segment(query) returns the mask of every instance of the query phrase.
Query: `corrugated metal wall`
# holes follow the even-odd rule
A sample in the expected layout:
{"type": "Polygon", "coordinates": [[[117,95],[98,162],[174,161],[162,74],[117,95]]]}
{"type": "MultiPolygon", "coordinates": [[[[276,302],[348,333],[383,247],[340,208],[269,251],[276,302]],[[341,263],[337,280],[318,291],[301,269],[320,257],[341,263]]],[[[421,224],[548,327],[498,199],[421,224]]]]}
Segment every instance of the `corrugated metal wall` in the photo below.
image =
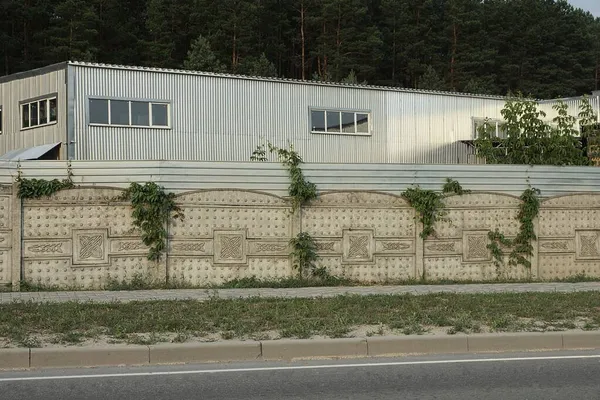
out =
{"type": "MultiPolygon", "coordinates": [[[[2,109],[3,118],[2,135],[0,135],[0,155],[4,154],[11,150],[66,141],[67,122],[66,117],[66,83],[65,79],[66,69],[66,63],[61,69],[0,83],[0,105],[2,109]],[[57,93],[58,107],[57,123],[28,129],[21,131],[21,114],[19,102],[47,95],[57,93]]],[[[62,145],[61,152],[65,151],[62,145]]],[[[55,69],[53,65],[48,68],[55,69]]]]}
{"type": "Polygon", "coordinates": [[[308,162],[411,163],[467,163],[468,147],[457,141],[473,138],[472,117],[499,117],[504,101],[499,98],[472,97],[390,90],[314,85],[291,82],[154,71],[145,69],[108,67],[73,64],[76,97],[75,114],[76,159],[94,160],[145,159],[227,161],[247,161],[253,151],[265,138],[281,146],[291,141],[308,162]],[[86,118],[87,96],[168,100],[172,102],[172,130],[88,126],[86,118]],[[373,133],[372,137],[310,134],[309,107],[362,110],[371,110],[373,133]]]}
{"type": "MultiPolygon", "coordinates": [[[[404,164],[303,164],[304,172],[309,180],[315,183],[320,191],[339,190],[373,190],[399,194],[413,184],[427,189],[440,190],[447,177],[458,180],[465,189],[520,195],[530,185],[541,190],[544,197],[583,192],[600,192],[600,168],[590,167],[503,166],[495,165],[426,165],[404,164]]],[[[287,195],[289,181],[286,170],[279,163],[258,163],[150,161],[129,162],[97,161],[72,161],[72,167],[76,184],[126,187],[132,182],[144,183],[150,181],[158,182],[170,191],[179,192],[201,189],[246,189],[263,191],[282,196],[287,195]]],[[[20,163],[23,177],[49,179],[66,177],[67,161],[28,161],[20,163]]],[[[17,163],[0,163],[0,184],[12,183],[17,174],[17,163]]]]}

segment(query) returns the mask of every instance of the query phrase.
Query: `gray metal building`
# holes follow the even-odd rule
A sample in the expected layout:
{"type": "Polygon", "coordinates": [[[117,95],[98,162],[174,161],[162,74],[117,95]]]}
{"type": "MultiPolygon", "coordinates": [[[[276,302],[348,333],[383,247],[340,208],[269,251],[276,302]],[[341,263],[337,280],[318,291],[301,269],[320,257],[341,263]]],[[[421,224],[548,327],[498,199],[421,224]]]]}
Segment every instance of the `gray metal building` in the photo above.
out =
{"type": "MultiPolygon", "coordinates": [[[[307,162],[346,163],[395,163],[460,164],[476,162],[471,149],[465,142],[474,139],[476,124],[487,117],[498,120],[505,101],[503,97],[280,79],[240,76],[187,71],[73,62],[67,62],[0,78],[0,154],[2,159],[153,160],[247,161],[255,147],[267,140],[282,147],[291,142],[307,162]]],[[[543,101],[541,105],[552,120],[554,101],[543,101]]],[[[571,114],[576,115],[579,99],[568,99],[571,114]]],[[[597,92],[592,99],[594,107],[600,111],[599,98],[597,92]]]]}

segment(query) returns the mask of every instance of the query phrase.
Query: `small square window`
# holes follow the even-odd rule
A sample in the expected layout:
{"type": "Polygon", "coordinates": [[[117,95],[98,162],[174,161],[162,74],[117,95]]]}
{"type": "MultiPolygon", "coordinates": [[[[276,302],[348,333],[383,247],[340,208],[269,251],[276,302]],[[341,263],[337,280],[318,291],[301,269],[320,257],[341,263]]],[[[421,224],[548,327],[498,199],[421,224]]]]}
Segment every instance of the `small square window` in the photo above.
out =
{"type": "Polygon", "coordinates": [[[326,112],[327,126],[327,132],[332,132],[336,133],[341,132],[340,119],[340,112],[328,111],[326,112]]]}
{"type": "Polygon", "coordinates": [[[110,123],[113,125],[130,125],[129,116],[129,101],[111,100],[110,103],[110,123]]]}
{"type": "Polygon", "coordinates": [[[356,115],[357,133],[367,134],[370,132],[369,129],[369,114],[357,113],[356,115]]]}
{"type": "Polygon", "coordinates": [[[48,120],[47,108],[48,102],[45,100],[39,102],[39,123],[41,124],[45,124],[49,121],[48,120]]]}
{"type": "Polygon", "coordinates": [[[165,127],[169,126],[168,109],[168,104],[152,104],[152,126],[158,126],[165,127]]]}
{"type": "Polygon", "coordinates": [[[149,103],[143,102],[131,101],[131,124],[135,126],[149,126],[150,124],[149,103]]]}
{"type": "Polygon", "coordinates": [[[52,122],[56,122],[57,120],[57,99],[55,98],[49,100],[49,121],[52,122]]]}
{"type": "Polygon", "coordinates": [[[342,118],[342,131],[345,133],[356,133],[355,124],[355,114],[353,113],[344,112],[341,114],[342,118]]]}
{"type": "Polygon", "coordinates": [[[312,124],[311,130],[314,132],[325,132],[325,112],[323,111],[312,111],[311,114],[311,126],[312,124]]]}
{"type": "Polygon", "coordinates": [[[37,126],[38,124],[38,102],[35,102],[30,104],[30,126],[37,126]]]}
{"type": "Polygon", "coordinates": [[[103,124],[109,124],[108,100],[102,99],[89,99],[89,115],[90,123],[103,124]]]}
{"type": "Polygon", "coordinates": [[[29,127],[29,104],[24,104],[22,107],[22,127],[25,128],[29,127]]]}

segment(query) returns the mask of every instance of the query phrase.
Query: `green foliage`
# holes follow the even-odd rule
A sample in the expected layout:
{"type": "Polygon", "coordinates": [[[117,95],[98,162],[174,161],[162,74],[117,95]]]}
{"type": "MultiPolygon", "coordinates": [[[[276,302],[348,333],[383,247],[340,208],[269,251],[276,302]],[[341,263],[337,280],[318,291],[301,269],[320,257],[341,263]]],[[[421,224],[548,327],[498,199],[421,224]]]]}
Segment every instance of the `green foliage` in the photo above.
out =
{"type": "Polygon", "coordinates": [[[176,218],[183,219],[180,208],[176,205],[174,200],[175,196],[173,193],[166,193],[163,188],[152,182],[147,182],[144,186],[137,183],[132,183],[128,189],[122,194],[121,199],[130,201],[133,209],[132,216],[134,220],[134,225],[142,230],[142,240],[145,245],[150,246],[148,257],[149,260],[156,261],[160,260],[162,254],[166,249],[167,232],[166,227],[171,218],[176,218]]]}
{"type": "Polygon", "coordinates": [[[491,242],[488,246],[492,253],[497,268],[501,267],[504,261],[504,254],[500,246],[512,248],[509,258],[509,265],[522,265],[527,268],[531,268],[531,262],[526,258],[533,255],[533,250],[532,241],[537,239],[534,229],[534,219],[538,216],[540,204],[539,196],[540,192],[538,189],[531,188],[524,191],[520,198],[521,202],[517,218],[520,223],[519,231],[516,237],[512,240],[508,238],[502,233],[497,230],[487,233],[491,242]]]}
{"type": "Polygon", "coordinates": [[[277,154],[278,159],[288,170],[290,181],[290,185],[288,189],[288,193],[292,200],[292,206],[294,211],[311,201],[317,198],[317,192],[316,185],[306,179],[300,166],[303,161],[300,155],[294,149],[291,143],[289,149],[281,148],[273,145],[268,141],[266,147],[262,145],[257,146],[250,158],[253,161],[268,161],[267,155],[273,153],[277,154]]]}
{"type": "Polygon", "coordinates": [[[428,66],[426,69],[419,82],[419,88],[429,90],[445,90],[446,86],[444,81],[438,74],[436,70],[432,66],[428,66]]]}
{"type": "Polygon", "coordinates": [[[20,168],[19,168],[16,180],[18,184],[18,197],[24,199],[38,199],[44,197],[48,197],[61,190],[74,187],[72,179],[73,175],[70,162],[67,169],[67,178],[62,180],[54,179],[50,181],[42,179],[31,179],[23,178],[20,168]]]}
{"type": "Polygon", "coordinates": [[[2,0],[0,4],[0,76],[72,59],[131,65],[173,68],[181,68],[194,41],[200,34],[213,44],[212,53],[232,73],[246,68],[249,60],[258,60],[263,52],[275,65],[279,74],[289,78],[310,78],[314,73],[322,80],[340,81],[352,71],[372,84],[416,88],[428,66],[438,72],[437,84],[424,87],[442,89],[440,79],[450,87],[472,92],[500,94],[520,90],[537,98],[566,97],[590,92],[598,85],[596,71],[600,57],[600,20],[569,5],[564,1],[522,0],[498,1],[459,0],[446,1],[417,0],[301,0],[293,1],[271,0],[250,1],[230,0],[142,0],[138,2],[113,0],[92,1],[74,0],[2,0]]]}
{"type": "Polygon", "coordinates": [[[457,181],[447,178],[441,193],[431,190],[426,190],[422,189],[418,186],[408,189],[401,194],[417,212],[419,216],[419,220],[423,225],[423,230],[420,234],[421,238],[425,239],[435,234],[434,228],[436,221],[441,220],[446,215],[445,208],[444,198],[451,194],[456,194],[460,195],[471,192],[468,190],[464,190],[457,181]]]}
{"type": "Polygon", "coordinates": [[[277,69],[273,63],[266,57],[265,53],[263,53],[256,59],[250,58],[242,63],[243,70],[241,71],[251,76],[270,77],[278,77],[277,69]]]}
{"type": "Polygon", "coordinates": [[[293,265],[298,271],[301,278],[307,273],[315,274],[314,273],[324,272],[317,269],[316,262],[318,259],[316,244],[314,240],[310,234],[306,232],[302,232],[290,240],[290,244],[292,248],[291,255],[293,259],[293,265]]]}
{"type": "MultiPolygon", "coordinates": [[[[590,161],[585,155],[580,142],[577,138],[579,134],[575,128],[576,119],[568,114],[568,107],[563,101],[553,106],[558,115],[553,120],[554,127],[544,121],[546,113],[538,109],[538,103],[531,99],[524,98],[520,95],[510,98],[501,112],[505,122],[499,127],[504,135],[498,135],[495,124],[490,124],[487,120],[478,130],[478,136],[475,141],[475,146],[479,156],[485,158],[487,163],[494,164],[558,165],[589,165],[590,161]]],[[[579,115],[585,121],[591,120],[594,114],[586,97],[579,115]]]]}
{"type": "Polygon", "coordinates": [[[186,59],[183,64],[184,69],[208,72],[225,72],[225,68],[219,61],[211,48],[210,42],[204,36],[200,35],[193,42],[189,51],[186,59]]]}

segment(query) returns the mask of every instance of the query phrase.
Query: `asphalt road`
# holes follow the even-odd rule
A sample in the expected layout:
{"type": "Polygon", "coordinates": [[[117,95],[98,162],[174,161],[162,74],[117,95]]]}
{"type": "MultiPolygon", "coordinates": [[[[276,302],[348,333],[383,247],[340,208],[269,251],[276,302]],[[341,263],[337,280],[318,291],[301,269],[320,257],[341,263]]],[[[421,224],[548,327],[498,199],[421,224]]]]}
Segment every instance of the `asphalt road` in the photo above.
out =
{"type": "Polygon", "coordinates": [[[462,356],[410,357],[387,359],[320,361],[296,363],[251,363],[239,364],[95,369],[30,371],[0,373],[0,399],[21,400],[109,400],[147,399],[160,400],[206,399],[329,399],[460,399],[509,400],[600,399],[600,351],[592,352],[563,352],[462,356]]]}

